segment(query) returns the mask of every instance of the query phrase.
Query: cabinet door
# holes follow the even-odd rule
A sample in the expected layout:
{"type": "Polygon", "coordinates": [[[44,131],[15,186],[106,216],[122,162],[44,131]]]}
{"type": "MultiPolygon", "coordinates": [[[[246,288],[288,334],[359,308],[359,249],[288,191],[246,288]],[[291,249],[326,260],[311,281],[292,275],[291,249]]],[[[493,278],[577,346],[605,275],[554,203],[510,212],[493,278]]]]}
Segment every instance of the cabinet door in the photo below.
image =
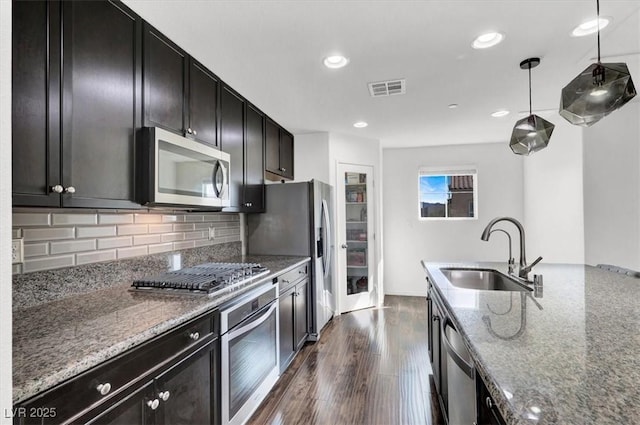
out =
{"type": "Polygon", "coordinates": [[[280,143],[279,126],[268,118],[265,121],[265,171],[280,175],[280,155],[279,151],[280,147],[280,143]]]}
{"type": "Polygon", "coordinates": [[[87,419],[90,414],[73,422],[76,423],[83,423],[89,425],[108,425],[135,424],[144,425],[153,423],[154,415],[154,410],[147,403],[152,400],[153,392],[153,383],[151,381],[131,394],[116,402],[106,410],[102,412],[98,415],[87,419]]]}
{"type": "Polygon", "coordinates": [[[295,349],[298,350],[303,345],[307,338],[308,333],[307,320],[307,298],[308,280],[304,280],[303,282],[297,284],[294,300],[295,306],[294,310],[295,312],[295,317],[294,324],[295,322],[294,341],[295,349]]]}
{"type": "Polygon", "coordinates": [[[477,423],[485,425],[505,425],[506,423],[496,405],[486,386],[477,372],[475,377],[476,387],[476,391],[477,397],[476,401],[477,411],[477,423]]]}
{"type": "Polygon", "coordinates": [[[189,85],[189,125],[187,131],[188,136],[213,146],[218,146],[217,135],[217,113],[219,82],[218,78],[198,62],[193,59],[190,60],[189,85]]]}
{"type": "Polygon", "coordinates": [[[246,133],[244,151],[244,155],[245,159],[244,164],[245,169],[243,211],[248,212],[264,212],[264,152],[263,148],[264,142],[264,117],[262,113],[249,104],[246,105],[246,133]]]}
{"type": "Polygon", "coordinates": [[[186,77],[187,73],[188,59],[185,52],[150,25],[145,22],[144,31],[144,68],[143,78],[144,90],[143,94],[144,102],[144,126],[158,126],[184,135],[186,77]]]}
{"type": "Polygon", "coordinates": [[[279,357],[280,365],[280,373],[284,372],[292,359],[295,352],[296,347],[294,343],[294,295],[296,292],[296,288],[294,286],[281,294],[279,298],[279,337],[280,353],[279,357]]]}
{"type": "Polygon", "coordinates": [[[63,107],[62,138],[63,155],[62,162],[63,186],[70,192],[63,194],[63,206],[74,207],[137,207],[134,201],[134,154],[136,130],[140,125],[139,104],[141,88],[140,70],[141,64],[141,19],[121,3],[103,2],[63,2],[63,107]]]}
{"type": "Polygon", "coordinates": [[[285,178],[290,179],[294,179],[294,140],[293,135],[287,132],[283,128],[280,131],[280,151],[279,158],[280,166],[279,170],[281,175],[285,178]]]}
{"type": "Polygon", "coordinates": [[[159,401],[159,407],[156,412],[157,424],[162,425],[196,425],[218,423],[217,408],[216,402],[217,396],[216,384],[218,380],[216,369],[219,348],[219,341],[215,340],[205,346],[184,359],[156,379],[154,398],[159,401]]]}
{"type": "Polygon", "coordinates": [[[245,100],[228,86],[223,85],[221,95],[221,137],[220,144],[222,150],[230,155],[230,206],[229,211],[239,211],[242,201],[242,191],[244,179],[244,166],[243,155],[244,133],[244,108],[245,100]]]}
{"type": "Polygon", "coordinates": [[[12,7],[13,20],[12,43],[12,177],[13,205],[34,206],[60,206],[60,195],[51,191],[50,187],[61,184],[59,123],[60,117],[59,99],[60,83],[60,47],[59,43],[60,19],[60,3],[53,1],[14,1],[12,7]]]}

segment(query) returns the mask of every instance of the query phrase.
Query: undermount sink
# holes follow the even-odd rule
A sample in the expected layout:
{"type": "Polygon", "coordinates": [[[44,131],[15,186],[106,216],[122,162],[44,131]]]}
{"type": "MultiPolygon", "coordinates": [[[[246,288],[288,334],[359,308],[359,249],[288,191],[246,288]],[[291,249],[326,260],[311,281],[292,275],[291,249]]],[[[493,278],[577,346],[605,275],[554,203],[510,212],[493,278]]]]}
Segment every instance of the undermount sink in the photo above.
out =
{"type": "Polygon", "coordinates": [[[441,268],[440,270],[443,274],[453,286],[460,288],[482,290],[507,291],[531,291],[531,289],[504,274],[492,269],[452,268],[441,268]]]}

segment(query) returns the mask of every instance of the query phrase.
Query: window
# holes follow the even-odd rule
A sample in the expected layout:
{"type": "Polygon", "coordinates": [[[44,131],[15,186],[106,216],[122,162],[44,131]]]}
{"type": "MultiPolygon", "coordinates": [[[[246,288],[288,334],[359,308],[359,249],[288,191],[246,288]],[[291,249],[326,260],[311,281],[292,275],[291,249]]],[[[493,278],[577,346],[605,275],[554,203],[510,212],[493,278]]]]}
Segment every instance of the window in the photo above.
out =
{"type": "Polygon", "coordinates": [[[477,170],[466,168],[462,169],[420,169],[419,174],[419,219],[477,219],[477,170]]]}

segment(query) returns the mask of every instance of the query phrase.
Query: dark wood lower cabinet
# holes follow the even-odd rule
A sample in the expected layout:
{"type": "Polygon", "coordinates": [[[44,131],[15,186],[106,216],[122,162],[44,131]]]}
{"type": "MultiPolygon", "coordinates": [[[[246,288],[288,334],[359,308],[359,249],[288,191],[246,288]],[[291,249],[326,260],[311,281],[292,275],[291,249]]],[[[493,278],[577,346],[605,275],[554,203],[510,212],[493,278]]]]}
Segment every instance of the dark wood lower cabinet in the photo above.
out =
{"type": "Polygon", "coordinates": [[[106,410],[96,416],[91,411],[84,420],[80,419],[77,423],[84,423],[94,425],[111,425],[134,424],[144,425],[151,424],[153,420],[153,411],[145,407],[145,402],[151,398],[153,393],[153,382],[148,382],[147,384],[115,403],[106,410]]]}
{"type": "Polygon", "coordinates": [[[309,280],[305,279],[280,292],[279,301],[280,358],[279,356],[281,373],[285,371],[299,350],[307,339],[308,333],[307,308],[307,288],[309,280]]]}
{"type": "Polygon", "coordinates": [[[496,405],[481,377],[476,373],[475,383],[476,381],[476,389],[477,425],[506,425],[506,423],[499,411],[496,405]]]}

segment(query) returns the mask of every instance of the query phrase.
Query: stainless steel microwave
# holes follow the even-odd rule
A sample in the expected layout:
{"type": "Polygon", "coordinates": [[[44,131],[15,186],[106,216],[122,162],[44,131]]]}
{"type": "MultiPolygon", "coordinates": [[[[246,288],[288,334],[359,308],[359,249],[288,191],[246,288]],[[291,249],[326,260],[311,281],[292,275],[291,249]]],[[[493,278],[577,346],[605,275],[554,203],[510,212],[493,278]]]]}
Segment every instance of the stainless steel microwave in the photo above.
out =
{"type": "Polygon", "coordinates": [[[144,127],[136,161],[138,186],[137,193],[138,203],[149,206],[172,206],[185,207],[220,208],[230,206],[229,185],[230,155],[217,149],[175,134],[157,127],[144,127]]]}

